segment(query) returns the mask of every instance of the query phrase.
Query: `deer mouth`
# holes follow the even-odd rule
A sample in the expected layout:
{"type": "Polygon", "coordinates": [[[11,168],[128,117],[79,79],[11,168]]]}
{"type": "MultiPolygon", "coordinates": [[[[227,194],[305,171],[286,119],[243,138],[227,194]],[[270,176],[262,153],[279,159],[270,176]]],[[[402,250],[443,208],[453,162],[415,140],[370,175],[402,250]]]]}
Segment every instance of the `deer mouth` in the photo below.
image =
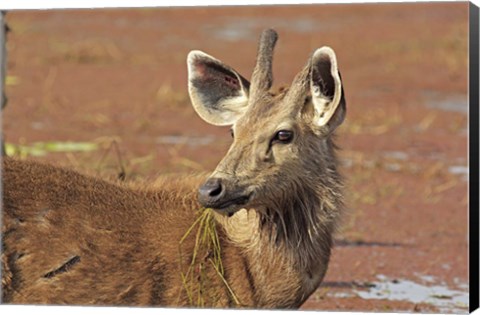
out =
{"type": "Polygon", "coordinates": [[[243,205],[247,203],[250,197],[248,196],[243,196],[230,200],[226,201],[218,205],[217,206],[218,209],[222,209],[227,208],[233,205],[243,205]]]}
{"type": "Polygon", "coordinates": [[[210,204],[206,204],[205,206],[214,210],[221,213],[225,213],[229,215],[230,216],[242,208],[242,206],[246,205],[250,199],[250,195],[246,195],[248,196],[242,196],[227,200],[225,200],[214,202],[210,204]]]}
{"type": "Polygon", "coordinates": [[[225,200],[214,202],[207,204],[203,205],[206,207],[211,208],[220,213],[223,213],[228,215],[229,216],[233,215],[233,214],[241,209],[245,205],[249,202],[251,194],[247,195],[245,195],[233,198],[234,199],[225,200]]]}

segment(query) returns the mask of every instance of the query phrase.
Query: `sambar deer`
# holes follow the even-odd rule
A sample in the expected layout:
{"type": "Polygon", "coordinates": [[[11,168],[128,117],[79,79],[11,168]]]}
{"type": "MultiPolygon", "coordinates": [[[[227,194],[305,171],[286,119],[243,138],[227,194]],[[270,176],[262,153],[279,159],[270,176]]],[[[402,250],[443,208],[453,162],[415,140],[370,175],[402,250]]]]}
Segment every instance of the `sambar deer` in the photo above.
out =
{"type": "Polygon", "coordinates": [[[278,33],[266,29],[261,35],[256,63],[250,83],[235,70],[203,52],[193,50],[188,56],[189,92],[193,106],[202,119],[213,125],[232,125],[233,144],[212,175],[191,176],[181,179],[163,178],[154,185],[115,183],[62,168],[8,158],[3,161],[3,206],[2,293],[3,303],[67,304],[80,305],[138,305],[277,308],[297,308],[308,298],[321,282],[326,272],[332,245],[332,234],[342,213],[342,180],[338,170],[333,134],[344,119],[346,107],[341,80],[334,51],[328,47],[318,48],[295,78],[290,88],[271,93],[273,52],[278,33]],[[202,208],[209,209],[214,228],[213,245],[198,249],[199,238],[213,231],[186,233],[200,220],[202,208]]]}

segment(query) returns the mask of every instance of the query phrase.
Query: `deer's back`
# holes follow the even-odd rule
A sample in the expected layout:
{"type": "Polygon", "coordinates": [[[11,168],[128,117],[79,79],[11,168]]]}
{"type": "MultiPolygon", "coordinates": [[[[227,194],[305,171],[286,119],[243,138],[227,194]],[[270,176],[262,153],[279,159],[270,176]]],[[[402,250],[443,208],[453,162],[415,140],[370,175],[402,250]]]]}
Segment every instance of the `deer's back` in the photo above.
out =
{"type": "MultiPolygon", "coordinates": [[[[161,238],[168,233],[166,227],[180,231],[173,226],[175,222],[169,211],[179,200],[165,192],[141,190],[82,175],[73,171],[36,163],[7,159],[3,163],[3,201],[2,298],[4,303],[46,303],[139,305],[162,304],[160,291],[164,289],[165,278],[169,275],[165,265],[170,264],[168,248],[162,248],[161,238]]],[[[172,213],[183,215],[181,224],[188,226],[194,218],[192,210],[188,211],[184,206],[172,213]]],[[[184,202],[189,198],[188,194],[184,198],[184,202]]]]}

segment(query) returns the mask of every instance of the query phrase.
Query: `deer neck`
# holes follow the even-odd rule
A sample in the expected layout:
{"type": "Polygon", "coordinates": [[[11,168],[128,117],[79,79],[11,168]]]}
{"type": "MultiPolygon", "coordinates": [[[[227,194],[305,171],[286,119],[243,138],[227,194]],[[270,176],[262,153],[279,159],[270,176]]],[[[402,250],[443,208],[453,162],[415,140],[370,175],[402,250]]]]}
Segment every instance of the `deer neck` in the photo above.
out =
{"type": "MultiPolygon", "coordinates": [[[[325,220],[325,204],[318,203],[314,205],[315,209],[310,209],[312,213],[308,220],[296,219],[304,223],[302,234],[295,234],[295,229],[281,221],[289,218],[271,216],[268,223],[263,215],[269,210],[247,209],[242,209],[229,218],[218,214],[218,221],[223,227],[228,237],[242,252],[250,263],[250,271],[256,279],[258,290],[265,291],[256,294],[270,301],[275,300],[276,295],[280,301],[290,295],[284,292],[292,292],[290,298],[300,305],[318,286],[325,274],[330,254],[332,223],[325,220]]],[[[299,213],[300,209],[283,209],[283,211],[290,211],[299,213]]],[[[297,206],[293,202],[292,207],[297,206]]],[[[274,211],[279,215],[280,211],[274,211]]]]}

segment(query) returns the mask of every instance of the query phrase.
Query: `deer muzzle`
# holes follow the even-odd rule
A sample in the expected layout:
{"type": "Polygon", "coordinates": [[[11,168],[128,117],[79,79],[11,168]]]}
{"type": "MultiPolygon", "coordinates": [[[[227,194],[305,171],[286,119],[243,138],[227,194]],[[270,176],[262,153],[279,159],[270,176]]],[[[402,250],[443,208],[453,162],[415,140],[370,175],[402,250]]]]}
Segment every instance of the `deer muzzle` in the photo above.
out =
{"type": "Polygon", "coordinates": [[[251,194],[245,193],[245,189],[233,188],[228,188],[225,179],[213,177],[207,180],[198,190],[198,200],[203,207],[207,208],[211,208],[219,212],[224,212],[230,215],[241,209],[243,205],[247,204],[250,199],[251,194]]]}

